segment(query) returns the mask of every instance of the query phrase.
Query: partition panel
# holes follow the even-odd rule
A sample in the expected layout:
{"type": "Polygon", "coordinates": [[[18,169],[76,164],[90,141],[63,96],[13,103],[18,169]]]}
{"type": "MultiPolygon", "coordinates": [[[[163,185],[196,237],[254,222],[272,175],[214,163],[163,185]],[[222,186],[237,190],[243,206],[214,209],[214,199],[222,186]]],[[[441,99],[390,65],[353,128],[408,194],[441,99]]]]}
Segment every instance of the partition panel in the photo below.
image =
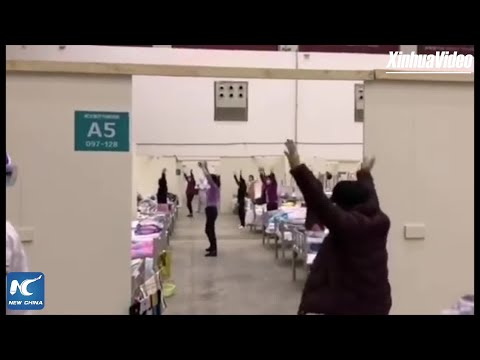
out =
{"type": "Polygon", "coordinates": [[[19,169],[19,181],[7,204],[7,212],[25,241],[31,271],[45,273],[45,306],[41,314],[128,314],[130,302],[130,222],[132,215],[132,164],[133,160],[127,115],[131,110],[131,76],[102,76],[39,74],[34,73],[14,74],[8,73],[6,79],[6,101],[7,147],[19,169]],[[115,137],[117,142],[87,140],[91,132],[115,137]]]}
{"type": "Polygon", "coordinates": [[[392,286],[394,314],[438,314],[462,295],[474,292],[474,158],[474,83],[464,83],[398,81],[377,81],[366,83],[366,120],[364,126],[364,147],[366,155],[375,155],[377,159],[373,174],[375,179],[381,206],[391,220],[391,226],[388,245],[390,256],[390,278],[392,286]],[[416,236],[406,234],[406,229],[416,229],[416,236]]]}

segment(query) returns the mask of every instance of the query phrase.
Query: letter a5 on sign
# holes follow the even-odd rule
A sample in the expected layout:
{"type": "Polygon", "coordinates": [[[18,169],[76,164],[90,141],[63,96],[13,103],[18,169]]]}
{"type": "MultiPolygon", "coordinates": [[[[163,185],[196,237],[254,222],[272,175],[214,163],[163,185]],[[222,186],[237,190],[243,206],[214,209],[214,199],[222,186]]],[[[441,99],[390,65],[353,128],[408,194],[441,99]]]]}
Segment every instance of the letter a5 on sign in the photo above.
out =
{"type": "Polygon", "coordinates": [[[129,113],[125,112],[105,112],[83,111],[75,111],[75,124],[74,129],[75,151],[92,151],[125,152],[129,152],[129,127],[129,113]]]}

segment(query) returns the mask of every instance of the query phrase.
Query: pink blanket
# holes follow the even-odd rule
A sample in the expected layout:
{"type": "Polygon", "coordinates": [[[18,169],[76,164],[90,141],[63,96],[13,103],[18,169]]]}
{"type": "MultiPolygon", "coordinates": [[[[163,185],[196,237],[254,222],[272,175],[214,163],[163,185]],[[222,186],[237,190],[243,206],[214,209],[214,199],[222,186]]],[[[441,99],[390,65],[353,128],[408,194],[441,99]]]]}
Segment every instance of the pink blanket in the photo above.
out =
{"type": "Polygon", "coordinates": [[[170,213],[170,208],[168,204],[158,204],[157,209],[157,211],[161,213],[168,214],[170,213]]]}
{"type": "Polygon", "coordinates": [[[148,258],[148,257],[152,258],[153,256],[154,249],[153,240],[152,241],[132,242],[131,249],[131,259],[148,258]]]}

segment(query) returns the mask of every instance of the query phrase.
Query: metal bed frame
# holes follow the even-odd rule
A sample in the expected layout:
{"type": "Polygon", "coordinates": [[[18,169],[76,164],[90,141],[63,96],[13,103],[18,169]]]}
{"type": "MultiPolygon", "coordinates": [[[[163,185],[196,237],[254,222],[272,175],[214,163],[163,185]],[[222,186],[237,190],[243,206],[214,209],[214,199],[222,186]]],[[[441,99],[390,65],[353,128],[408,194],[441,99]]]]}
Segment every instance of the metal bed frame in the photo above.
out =
{"type": "MultiPolygon", "coordinates": [[[[159,236],[153,239],[153,274],[154,272],[156,286],[162,288],[158,277],[161,259],[162,254],[168,249],[171,235],[174,229],[175,221],[178,216],[178,209],[175,205],[169,214],[156,214],[149,208],[147,213],[143,213],[142,216],[155,217],[155,215],[161,216],[161,220],[164,224],[159,236]]],[[[139,258],[140,263],[131,275],[131,303],[133,304],[137,299],[148,295],[147,283],[152,280],[146,278],[146,258],[139,258]]]]}
{"type": "Polygon", "coordinates": [[[141,293],[141,288],[144,283],[145,283],[146,279],[145,263],[145,259],[139,259],[140,263],[137,268],[136,271],[132,272],[131,277],[131,304],[132,302],[132,305],[136,298],[140,297],[141,293]]]}
{"type": "Polygon", "coordinates": [[[300,259],[302,262],[302,267],[308,272],[311,265],[308,261],[308,254],[309,248],[305,231],[305,227],[294,227],[292,230],[293,245],[292,248],[292,280],[296,282],[297,268],[297,261],[300,259]]]}
{"type": "Polygon", "coordinates": [[[167,250],[170,244],[170,238],[173,233],[176,219],[178,215],[178,210],[177,206],[173,206],[175,207],[169,211],[171,212],[167,214],[161,213],[157,213],[153,212],[153,208],[149,208],[149,212],[141,215],[152,217],[157,216],[161,218],[163,223],[162,231],[160,232],[160,236],[156,237],[153,241],[153,262],[154,272],[159,266],[159,259],[162,253],[167,250]]]}
{"type": "Polygon", "coordinates": [[[253,223],[248,225],[251,232],[252,231],[256,231],[259,229],[263,230],[263,217],[264,211],[263,211],[261,216],[257,216],[256,210],[255,207],[259,205],[253,205],[253,209],[252,209],[254,217],[253,222],[253,223]]]}
{"type": "Polygon", "coordinates": [[[275,241],[275,247],[278,241],[277,230],[278,223],[275,223],[275,227],[272,233],[267,233],[267,228],[269,217],[269,212],[265,210],[264,210],[261,217],[262,219],[262,244],[265,245],[265,244],[269,245],[271,239],[275,241]]]}
{"type": "Polygon", "coordinates": [[[293,247],[294,244],[293,231],[296,228],[300,229],[304,228],[304,224],[297,224],[289,222],[279,221],[276,226],[280,235],[275,238],[275,259],[278,259],[279,248],[278,244],[280,241],[280,247],[282,255],[282,259],[286,259],[285,258],[286,249],[293,247]],[[290,239],[287,238],[285,234],[290,233],[290,239]]]}

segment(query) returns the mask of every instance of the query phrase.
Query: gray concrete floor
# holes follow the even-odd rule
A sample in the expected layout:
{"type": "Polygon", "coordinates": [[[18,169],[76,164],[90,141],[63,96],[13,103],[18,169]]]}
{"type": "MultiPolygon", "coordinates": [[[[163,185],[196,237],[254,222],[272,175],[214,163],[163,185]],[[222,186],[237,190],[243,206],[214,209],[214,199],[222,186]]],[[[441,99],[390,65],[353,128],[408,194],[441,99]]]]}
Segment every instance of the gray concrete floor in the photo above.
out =
{"type": "Polygon", "coordinates": [[[304,271],[299,270],[297,282],[291,280],[291,263],[287,261],[275,261],[273,248],[267,248],[262,245],[261,234],[238,229],[238,218],[232,214],[221,214],[217,220],[218,258],[206,258],[204,250],[209,244],[204,233],[205,214],[198,214],[192,219],[181,213],[178,219],[173,237],[171,241],[173,265],[172,278],[176,285],[176,294],[167,300],[168,309],[165,314],[176,315],[281,315],[296,314],[305,277],[304,271]]]}

